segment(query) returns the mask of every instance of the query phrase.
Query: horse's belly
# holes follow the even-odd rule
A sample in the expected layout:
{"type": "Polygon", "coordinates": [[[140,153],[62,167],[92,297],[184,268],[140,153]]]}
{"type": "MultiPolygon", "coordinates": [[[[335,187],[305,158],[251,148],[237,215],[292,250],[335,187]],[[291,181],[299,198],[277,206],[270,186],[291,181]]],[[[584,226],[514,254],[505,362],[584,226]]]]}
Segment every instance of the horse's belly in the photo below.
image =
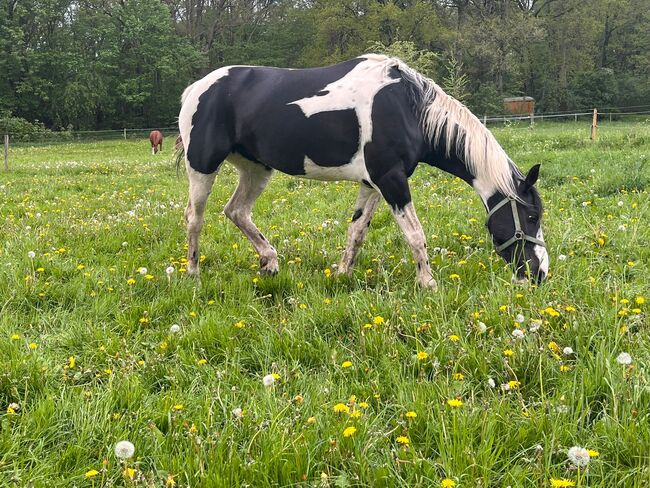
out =
{"type": "Polygon", "coordinates": [[[365,160],[361,157],[354,157],[350,163],[337,166],[321,166],[306,156],[304,159],[304,175],[296,175],[305,178],[324,181],[338,181],[342,180],[360,182],[364,180],[368,181],[369,177],[365,165],[365,160]]]}

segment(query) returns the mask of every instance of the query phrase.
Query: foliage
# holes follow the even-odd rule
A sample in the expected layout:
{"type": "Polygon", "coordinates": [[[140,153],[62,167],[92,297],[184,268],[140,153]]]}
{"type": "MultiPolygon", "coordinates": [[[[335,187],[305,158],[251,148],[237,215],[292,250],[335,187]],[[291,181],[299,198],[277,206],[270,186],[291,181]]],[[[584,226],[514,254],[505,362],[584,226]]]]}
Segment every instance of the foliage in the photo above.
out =
{"type": "Polygon", "coordinates": [[[13,140],[18,140],[18,141],[31,138],[35,136],[41,137],[52,132],[45,127],[43,123],[36,121],[32,123],[22,118],[18,117],[12,116],[10,112],[4,111],[0,111],[0,135],[9,134],[13,140]]]}
{"type": "Polygon", "coordinates": [[[40,120],[49,128],[98,129],[171,125],[177,116],[179,95],[187,84],[221,65],[246,64],[304,67],[322,66],[363,54],[370,47],[418,62],[422,53],[432,53],[421,60],[424,73],[465,100],[476,112],[502,110],[497,100],[506,96],[527,95],[534,97],[538,111],[568,110],[607,103],[619,106],[650,106],[650,0],[481,1],[457,0],[440,1],[330,0],[244,0],[189,3],[178,0],[89,0],[82,2],[55,0],[49,2],[0,0],[0,107],[30,121],[40,120]],[[612,84],[605,86],[602,73],[611,73],[612,84]]]}
{"type": "Polygon", "coordinates": [[[436,53],[429,51],[417,49],[414,43],[409,41],[402,41],[398,40],[387,46],[379,41],[370,43],[367,51],[394,56],[400,59],[410,66],[431,79],[435,78],[439,57],[436,53]]]}
{"type": "Polygon", "coordinates": [[[151,156],[147,139],[10,148],[10,170],[0,181],[0,223],[4,239],[0,249],[0,483],[9,486],[172,486],[243,486],[441,486],[445,478],[461,486],[551,486],[550,479],[570,479],[580,487],[645,487],[650,463],[649,401],[648,275],[650,264],[650,175],[639,162],[650,149],[649,123],[602,123],[595,144],[588,139],[588,122],[494,128],[495,136],[523,170],[541,161],[540,192],[545,204],[544,229],[551,258],[551,277],[540,287],[517,286],[485,234],[483,205],[471,186],[434,168],[420,167],[411,178],[413,199],[428,239],[431,260],[440,288],[436,293],[416,288],[413,259],[386,205],[378,208],[352,279],[334,275],[356,196],[356,184],[313,182],[277,175],[255,206],[254,220],[280,253],[281,272],[275,277],[258,276],[258,259],[245,237],[221,212],[237,183],[237,172],[227,164],[220,173],[209,200],[201,244],[202,280],[185,277],[183,211],[187,197],[186,182],[178,179],[167,155],[151,156]],[[599,452],[584,470],[573,469],[566,452],[576,444],[599,452]],[[135,444],[135,457],[120,462],[113,449],[122,439],[135,444]],[[622,351],[631,354],[631,366],[616,362],[622,351]],[[273,372],[279,376],[267,388],[262,379],[273,372]]]}

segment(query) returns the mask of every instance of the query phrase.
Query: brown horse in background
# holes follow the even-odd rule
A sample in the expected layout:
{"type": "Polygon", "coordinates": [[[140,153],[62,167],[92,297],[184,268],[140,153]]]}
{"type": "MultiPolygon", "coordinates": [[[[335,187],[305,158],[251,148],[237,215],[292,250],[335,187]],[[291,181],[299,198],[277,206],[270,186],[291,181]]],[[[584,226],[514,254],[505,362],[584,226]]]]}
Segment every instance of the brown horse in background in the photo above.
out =
{"type": "Polygon", "coordinates": [[[150,132],[149,139],[151,144],[152,150],[152,155],[155,155],[158,151],[162,151],[163,136],[161,132],[156,130],[150,132]]]}

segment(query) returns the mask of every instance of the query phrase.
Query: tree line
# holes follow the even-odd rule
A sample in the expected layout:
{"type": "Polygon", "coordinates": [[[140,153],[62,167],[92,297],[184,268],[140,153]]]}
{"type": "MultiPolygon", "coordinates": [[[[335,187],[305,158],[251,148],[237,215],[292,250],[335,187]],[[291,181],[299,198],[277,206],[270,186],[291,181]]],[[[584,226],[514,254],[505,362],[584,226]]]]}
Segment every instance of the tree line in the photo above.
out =
{"type": "Polygon", "coordinates": [[[125,0],[0,0],[0,118],[38,122],[52,129],[90,129],[167,126],[174,123],[179,107],[179,98],[185,86],[215,68],[232,63],[300,67],[324,66],[371,51],[399,55],[429,76],[479,114],[503,113],[502,97],[525,95],[535,97],[539,112],[606,107],[650,105],[650,0],[125,0]]]}

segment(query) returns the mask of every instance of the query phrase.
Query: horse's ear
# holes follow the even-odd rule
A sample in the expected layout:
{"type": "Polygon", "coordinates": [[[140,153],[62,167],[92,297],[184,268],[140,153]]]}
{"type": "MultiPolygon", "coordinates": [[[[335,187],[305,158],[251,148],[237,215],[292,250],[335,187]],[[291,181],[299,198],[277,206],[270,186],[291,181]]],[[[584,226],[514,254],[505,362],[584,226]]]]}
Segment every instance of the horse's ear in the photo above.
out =
{"type": "Polygon", "coordinates": [[[524,185],[525,189],[529,189],[537,182],[539,175],[540,164],[535,164],[529,171],[525,179],[524,185]]]}

